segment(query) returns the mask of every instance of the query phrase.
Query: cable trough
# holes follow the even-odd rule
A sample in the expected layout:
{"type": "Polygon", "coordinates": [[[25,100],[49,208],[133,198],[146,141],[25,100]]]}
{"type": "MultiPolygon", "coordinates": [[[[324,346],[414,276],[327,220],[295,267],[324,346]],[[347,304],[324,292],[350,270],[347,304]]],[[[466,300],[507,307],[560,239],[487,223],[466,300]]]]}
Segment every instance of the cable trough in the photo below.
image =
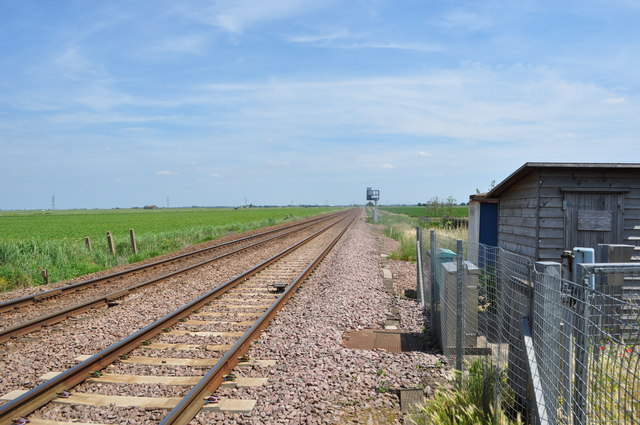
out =
{"type": "Polygon", "coordinates": [[[74,412],[73,421],[85,408],[87,417],[94,418],[111,415],[110,423],[125,421],[143,415],[163,424],[187,424],[202,408],[215,410],[250,409],[252,402],[245,400],[217,399],[214,391],[221,385],[256,385],[264,380],[239,377],[233,372],[237,365],[265,365],[260,360],[245,358],[251,341],[256,338],[283,305],[337,242],[356,217],[351,213],[261,263],[210,291],[148,326],[0,407],[0,425],[29,420],[33,424],[46,424],[50,420],[71,422],[71,418],[61,417],[68,411],[74,412]],[[273,284],[287,282],[282,293],[273,284]],[[66,410],[60,405],[73,405],[73,409],[66,410]]]}

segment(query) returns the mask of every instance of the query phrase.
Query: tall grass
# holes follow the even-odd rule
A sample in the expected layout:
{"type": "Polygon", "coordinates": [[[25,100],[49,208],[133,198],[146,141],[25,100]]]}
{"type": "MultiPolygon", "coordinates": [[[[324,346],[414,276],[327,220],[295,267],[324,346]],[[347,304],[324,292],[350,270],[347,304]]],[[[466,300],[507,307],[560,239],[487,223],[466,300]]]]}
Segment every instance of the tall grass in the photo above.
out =
{"type": "MultiPolygon", "coordinates": [[[[379,222],[383,227],[383,233],[387,236],[399,242],[400,246],[390,254],[390,258],[399,260],[410,261],[416,261],[416,228],[419,224],[417,219],[401,214],[396,214],[385,211],[379,213],[379,222]]],[[[437,236],[444,236],[453,240],[460,239],[466,241],[468,238],[468,230],[465,228],[454,228],[450,229],[437,229],[437,236]]],[[[429,241],[428,229],[424,229],[423,233],[425,233],[424,239],[427,249],[429,241]]]]}
{"type": "Polygon", "coordinates": [[[506,375],[504,371],[483,360],[477,360],[471,364],[466,373],[458,372],[458,386],[454,389],[439,388],[433,399],[418,407],[416,412],[408,415],[414,425],[429,425],[433,424],[446,425],[519,425],[523,423],[520,419],[510,419],[504,411],[510,409],[513,403],[513,395],[506,382],[506,375]]]}
{"type": "Polygon", "coordinates": [[[41,269],[48,269],[50,282],[68,279],[120,265],[135,262],[181,249],[186,246],[214,239],[233,232],[241,232],[275,224],[280,221],[271,218],[255,222],[230,224],[219,226],[195,226],[190,228],[156,233],[136,234],[138,253],[132,255],[129,234],[113,234],[117,254],[111,255],[106,246],[106,241],[93,241],[93,250],[89,251],[82,240],[0,240],[0,292],[19,288],[39,285],[44,282],[41,273],[41,269]]]}
{"type": "Polygon", "coordinates": [[[403,215],[384,212],[380,212],[379,217],[379,221],[383,227],[383,233],[387,236],[401,243],[397,249],[390,253],[390,258],[398,260],[411,261],[416,261],[416,232],[417,220],[413,218],[403,215]]]}

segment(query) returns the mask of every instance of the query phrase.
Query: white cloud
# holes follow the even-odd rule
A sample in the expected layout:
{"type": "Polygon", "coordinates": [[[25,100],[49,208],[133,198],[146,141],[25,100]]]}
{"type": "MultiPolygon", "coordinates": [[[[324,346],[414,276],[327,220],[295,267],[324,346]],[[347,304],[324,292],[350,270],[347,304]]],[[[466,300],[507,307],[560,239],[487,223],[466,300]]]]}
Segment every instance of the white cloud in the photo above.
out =
{"type": "Polygon", "coordinates": [[[408,50],[428,52],[434,52],[443,50],[442,46],[436,44],[424,43],[391,42],[389,41],[361,41],[368,36],[361,34],[352,34],[346,29],[342,29],[324,34],[314,35],[305,35],[291,36],[285,39],[291,42],[303,44],[310,44],[319,47],[338,49],[379,49],[402,50],[408,50]],[[355,40],[362,40],[349,42],[348,39],[355,40]]]}
{"type": "Polygon", "coordinates": [[[603,103],[608,104],[626,104],[627,102],[625,98],[621,97],[614,97],[612,98],[608,98],[603,100],[603,103]]]}
{"type": "Polygon", "coordinates": [[[188,5],[179,8],[180,12],[192,19],[221,28],[223,30],[233,34],[241,34],[246,28],[263,22],[284,19],[310,12],[319,8],[328,6],[331,2],[318,0],[235,0],[226,2],[200,2],[201,7],[188,5]]]}
{"type": "Polygon", "coordinates": [[[409,50],[427,52],[436,52],[444,50],[441,46],[435,44],[417,43],[382,42],[366,42],[362,43],[358,43],[341,45],[334,47],[346,49],[358,49],[363,48],[380,49],[409,50]]]}
{"type": "Polygon", "coordinates": [[[212,173],[211,172],[210,177],[217,177],[221,176],[221,174],[216,172],[212,173]]]}
{"type": "MultiPolygon", "coordinates": [[[[282,135],[278,140],[324,140],[333,147],[343,134],[365,138],[371,134],[387,137],[394,134],[455,146],[455,150],[463,149],[475,153],[481,144],[508,147],[508,155],[514,155],[517,150],[530,157],[532,143],[545,152],[544,147],[554,147],[558,140],[578,140],[585,146],[598,146],[604,138],[618,141],[621,148],[629,149],[636,140],[639,124],[636,118],[640,112],[634,101],[621,104],[615,110],[602,103],[602,99],[616,98],[615,92],[597,85],[568,80],[546,68],[522,65],[494,68],[473,64],[463,68],[431,71],[422,74],[379,78],[346,79],[329,81],[272,81],[244,85],[237,90],[214,91],[211,106],[238,102],[232,121],[243,124],[233,128],[244,133],[243,139],[263,140],[265,132],[282,135]]],[[[410,158],[426,157],[435,152],[413,150],[406,153],[406,157],[385,160],[390,164],[404,163],[410,158]]],[[[310,151],[308,146],[292,141],[292,145],[310,151]]],[[[382,162],[373,158],[364,163],[378,164],[382,162]]],[[[362,165],[370,169],[381,165],[362,165]]]]}
{"type": "Polygon", "coordinates": [[[104,110],[111,109],[117,106],[134,103],[134,98],[127,94],[118,92],[111,89],[106,86],[98,85],[83,88],[79,88],[79,92],[74,99],[78,103],[96,110],[104,110]]]}
{"type": "Polygon", "coordinates": [[[170,176],[179,175],[176,172],[168,170],[159,170],[155,172],[156,175],[163,176],[170,176]]]}
{"type": "Polygon", "coordinates": [[[342,29],[327,34],[317,35],[305,35],[291,36],[287,38],[287,41],[298,43],[313,43],[331,41],[338,39],[348,38],[349,33],[346,29],[342,29]]]}
{"type": "Polygon", "coordinates": [[[288,161],[287,161],[269,159],[264,161],[264,164],[274,166],[286,166],[290,165],[288,161]]]}
{"type": "Polygon", "coordinates": [[[68,46],[53,58],[53,65],[60,71],[62,76],[73,80],[100,79],[107,77],[106,73],[103,67],[90,60],[84,52],[77,46],[68,46]]]}
{"type": "Polygon", "coordinates": [[[488,17],[490,16],[473,13],[467,11],[457,10],[459,11],[454,11],[439,19],[438,24],[443,27],[454,30],[466,32],[472,32],[483,31],[490,28],[493,24],[492,19],[488,17]]]}
{"type": "Polygon", "coordinates": [[[396,168],[396,166],[390,163],[368,163],[364,165],[365,168],[372,169],[376,169],[381,170],[379,169],[386,170],[391,170],[396,168]]]}
{"type": "Polygon", "coordinates": [[[177,36],[172,38],[168,38],[160,41],[158,43],[153,49],[160,52],[194,54],[202,53],[205,49],[209,40],[208,36],[201,34],[188,34],[190,35],[177,36]]]}
{"type": "Polygon", "coordinates": [[[564,133],[556,134],[551,137],[558,140],[573,140],[585,138],[581,135],[576,133],[570,132],[566,132],[564,133]]]}

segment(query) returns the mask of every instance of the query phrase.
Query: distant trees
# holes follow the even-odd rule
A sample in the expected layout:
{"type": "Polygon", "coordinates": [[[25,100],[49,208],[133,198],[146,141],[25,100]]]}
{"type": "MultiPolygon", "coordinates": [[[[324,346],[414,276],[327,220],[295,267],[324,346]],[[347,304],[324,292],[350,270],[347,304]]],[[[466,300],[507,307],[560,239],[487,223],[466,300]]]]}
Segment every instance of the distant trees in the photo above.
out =
{"type": "Polygon", "coordinates": [[[454,197],[450,195],[445,199],[441,199],[436,196],[433,197],[428,201],[422,205],[426,207],[426,217],[451,217],[455,216],[455,206],[457,205],[457,201],[454,197]]]}
{"type": "MultiPolygon", "coordinates": [[[[493,180],[492,180],[488,189],[486,192],[488,192],[492,190],[495,187],[496,183],[495,179],[493,180]]],[[[477,187],[476,190],[476,194],[480,194],[481,192],[477,187]]]]}

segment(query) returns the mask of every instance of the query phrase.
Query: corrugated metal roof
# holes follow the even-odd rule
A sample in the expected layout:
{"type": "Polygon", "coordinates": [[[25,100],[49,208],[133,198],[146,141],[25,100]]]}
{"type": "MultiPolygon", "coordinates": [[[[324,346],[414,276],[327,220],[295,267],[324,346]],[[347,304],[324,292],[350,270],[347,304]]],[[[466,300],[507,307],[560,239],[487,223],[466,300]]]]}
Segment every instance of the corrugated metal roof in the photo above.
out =
{"type": "Polygon", "coordinates": [[[640,170],[640,163],[578,163],[556,162],[527,162],[522,166],[501,182],[486,194],[486,198],[496,198],[504,191],[527,174],[535,169],[546,168],[573,169],[633,169],[640,170]]]}

